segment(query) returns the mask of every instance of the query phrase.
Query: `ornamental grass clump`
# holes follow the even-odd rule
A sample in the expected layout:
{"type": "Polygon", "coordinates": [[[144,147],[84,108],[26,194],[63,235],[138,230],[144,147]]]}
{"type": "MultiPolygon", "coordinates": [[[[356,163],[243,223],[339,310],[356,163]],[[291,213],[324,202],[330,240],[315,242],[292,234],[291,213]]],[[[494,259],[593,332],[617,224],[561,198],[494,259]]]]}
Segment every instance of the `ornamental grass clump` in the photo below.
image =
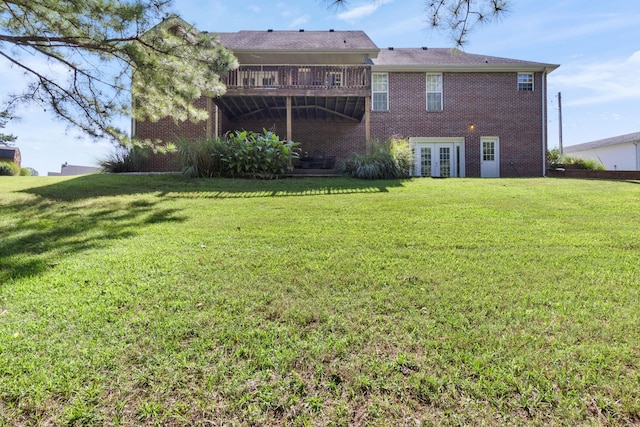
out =
{"type": "Polygon", "coordinates": [[[559,148],[555,148],[548,151],[547,157],[548,163],[550,168],[563,168],[567,165],[571,165],[575,168],[587,170],[606,170],[606,167],[600,162],[594,159],[585,159],[564,154],[560,154],[559,148]]]}
{"type": "Polygon", "coordinates": [[[107,157],[98,161],[101,170],[105,173],[113,173],[140,172],[143,164],[148,158],[150,149],[146,147],[132,146],[134,147],[117,146],[112,153],[108,154],[107,157]]]}
{"type": "Polygon", "coordinates": [[[221,177],[226,175],[226,164],[221,160],[227,156],[228,146],[225,142],[219,138],[208,138],[195,141],[182,140],[178,142],[178,150],[182,167],[181,171],[184,176],[191,178],[201,177],[206,178],[221,177]]]}
{"type": "Polygon", "coordinates": [[[15,176],[19,174],[20,170],[20,169],[16,164],[8,162],[0,162],[0,176],[15,176]]]}
{"type": "Polygon", "coordinates": [[[408,140],[397,137],[393,137],[383,142],[378,141],[373,143],[371,154],[355,154],[344,160],[338,163],[337,169],[344,175],[362,179],[391,179],[408,178],[412,164],[412,158],[408,140]]]}

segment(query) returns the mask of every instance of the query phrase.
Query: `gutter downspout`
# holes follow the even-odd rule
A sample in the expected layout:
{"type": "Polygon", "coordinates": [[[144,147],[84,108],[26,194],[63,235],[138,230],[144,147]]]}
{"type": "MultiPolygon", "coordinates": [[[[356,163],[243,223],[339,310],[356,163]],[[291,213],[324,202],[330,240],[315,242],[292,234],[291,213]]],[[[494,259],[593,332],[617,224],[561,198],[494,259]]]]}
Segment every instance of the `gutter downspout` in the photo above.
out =
{"type": "Polygon", "coordinates": [[[547,144],[547,118],[546,113],[547,91],[547,86],[546,81],[548,72],[546,67],[545,67],[542,74],[542,113],[542,168],[543,166],[542,176],[546,178],[546,166],[547,144]]]}

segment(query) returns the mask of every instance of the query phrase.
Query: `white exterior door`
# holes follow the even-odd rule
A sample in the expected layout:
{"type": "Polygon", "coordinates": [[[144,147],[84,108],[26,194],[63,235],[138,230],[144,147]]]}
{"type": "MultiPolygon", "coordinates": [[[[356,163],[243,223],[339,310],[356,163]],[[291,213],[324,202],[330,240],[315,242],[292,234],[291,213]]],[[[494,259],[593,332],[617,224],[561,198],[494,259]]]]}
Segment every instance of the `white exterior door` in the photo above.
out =
{"type": "Polygon", "coordinates": [[[413,176],[433,177],[465,177],[465,171],[464,138],[440,137],[411,137],[409,139],[414,155],[414,163],[412,173],[413,176]]]}
{"type": "Polygon", "coordinates": [[[416,156],[415,163],[417,176],[436,177],[445,177],[456,176],[454,172],[455,165],[453,161],[454,152],[454,148],[453,144],[419,144],[416,148],[416,156]]]}
{"type": "Polygon", "coordinates": [[[500,177],[499,146],[499,139],[496,137],[483,137],[481,140],[481,177],[490,178],[500,177]]]}

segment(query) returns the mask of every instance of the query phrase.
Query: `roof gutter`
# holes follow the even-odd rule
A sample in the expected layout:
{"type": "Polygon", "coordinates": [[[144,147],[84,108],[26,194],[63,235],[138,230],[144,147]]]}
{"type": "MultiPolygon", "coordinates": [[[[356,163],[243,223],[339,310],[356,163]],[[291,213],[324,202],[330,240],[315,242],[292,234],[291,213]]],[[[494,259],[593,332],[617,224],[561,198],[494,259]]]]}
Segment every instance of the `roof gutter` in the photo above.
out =
{"type": "Polygon", "coordinates": [[[372,65],[372,70],[378,72],[520,72],[541,72],[548,73],[550,68],[555,69],[546,64],[542,67],[530,64],[515,65],[517,64],[493,65],[478,64],[476,65],[458,65],[435,64],[431,65],[372,65]]]}

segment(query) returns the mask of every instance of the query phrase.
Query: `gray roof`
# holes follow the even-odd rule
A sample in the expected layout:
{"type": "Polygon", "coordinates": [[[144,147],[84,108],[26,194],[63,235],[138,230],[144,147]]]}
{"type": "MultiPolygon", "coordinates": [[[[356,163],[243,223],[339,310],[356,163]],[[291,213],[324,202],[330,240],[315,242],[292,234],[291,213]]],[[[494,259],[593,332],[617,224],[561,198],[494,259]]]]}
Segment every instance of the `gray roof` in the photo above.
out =
{"type": "Polygon", "coordinates": [[[379,50],[373,41],[362,31],[268,31],[242,31],[230,33],[218,33],[221,44],[233,51],[244,50],[287,50],[296,51],[319,50],[323,51],[358,50],[379,50]]]}
{"type": "Polygon", "coordinates": [[[9,158],[13,159],[15,155],[15,153],[20,151],[15,147],[0,146],[0,158],[9,158]]]}
{"type": "Polygon", "coordinates": [[[438,67],[463,68],[475,66],[489,69],[494,68],[533,68],[537,69],[544,68],[556,69],[558,65],[526,61],[522,60],[505,58],[467,53],[457,49],[445,48],[389,48],[387,49],[381,49],[377,58],[371,60],[371,64],[375,66],[386,67],[410,68],[411,67],[438,67]]]}
{"type": "Polygon", "coordinates": [[[618,136],[594,141],[570,146],[564,147],[564,152],[569,153],[584,151],[604,147],[616,145],[636,142],[640,142],[640,132],[634,133],[618,136]]]}
{"type": "MultiPolygon", "coordinates": [[[[559,65],[467,53],[457,49],[445,48],[397,48],[379,49],[364,31],[303,31],[276,31],[272,30],[256,31],[242,30],[244,31],[218,33],[220,43],[237,54],[250,54],[257,51],[266,51],[271,53],[270,60],[276,63],[283,59],[275,54],[316,53],[336,53],[341,55],[351,53],[366,56],[352,59],[357,62],[365,61],[377,69],[402,70],[438,68],[442,71],[470,69],[492,71],[554,71],[559,65]]],[[[245,56],[241,61],[249,59],[245,56]]]]}

